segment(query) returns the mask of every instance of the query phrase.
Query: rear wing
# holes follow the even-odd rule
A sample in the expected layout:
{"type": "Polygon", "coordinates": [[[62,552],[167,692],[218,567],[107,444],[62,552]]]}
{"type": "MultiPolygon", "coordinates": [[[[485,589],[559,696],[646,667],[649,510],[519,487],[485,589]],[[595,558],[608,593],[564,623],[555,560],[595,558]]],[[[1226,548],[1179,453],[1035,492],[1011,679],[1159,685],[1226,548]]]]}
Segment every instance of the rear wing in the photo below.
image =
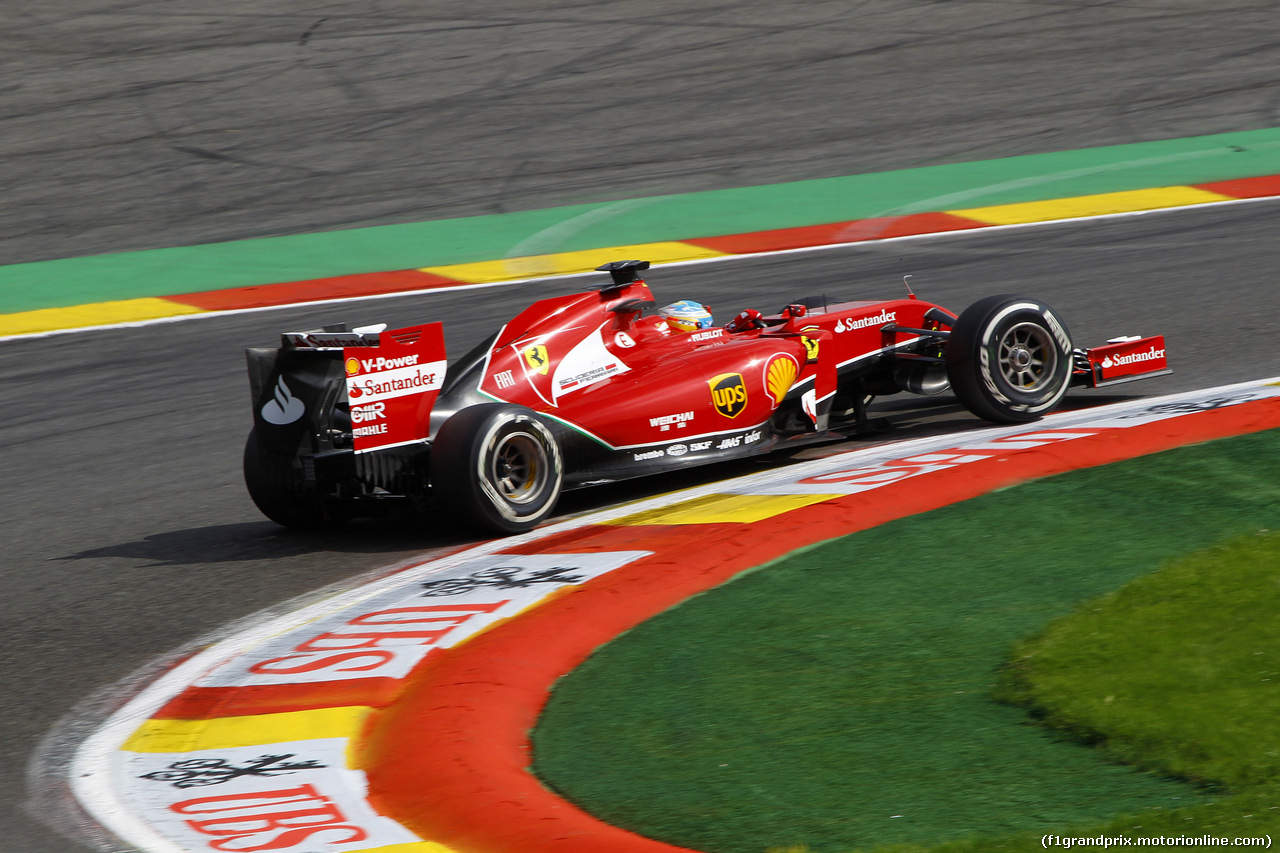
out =
{"type": "Polygon", "coordinates": [[[279,349],[251,348],[247,352],[255,425],[261,443],[277,452],[352,450],[358,453],[421,442],[428,437],[430,414],[444,380],[447,365],[442,326],[439,322],[388,331],[382,326],[348,329],[343,325],[283,334],[279,349]]]}
{"type": "Polygon", "coordinates": [[[380,333],[377,345],[357,344],[343,347],[343,363],[352,424],[353,445],[356,453],[419,442],[427,438],[429,433],[429,417],[444,381],[447,365],[442,325],[438,322],[380,333]]]}

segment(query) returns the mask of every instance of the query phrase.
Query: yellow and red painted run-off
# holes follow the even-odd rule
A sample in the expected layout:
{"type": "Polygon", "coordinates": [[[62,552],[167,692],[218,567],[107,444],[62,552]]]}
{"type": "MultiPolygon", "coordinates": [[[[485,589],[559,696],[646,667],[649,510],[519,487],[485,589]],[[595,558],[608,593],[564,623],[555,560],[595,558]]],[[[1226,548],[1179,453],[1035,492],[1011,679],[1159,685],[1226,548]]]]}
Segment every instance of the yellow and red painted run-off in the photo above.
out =
{"type": "Polygon", "coordinates": [[[657,264],[836,245],[949,232],[1184,207],[1210,203],[1280,196],[1280,174],[1202,184],[1161,187],[1029,202],[866,219],[737,234],[628,245],[603,246],[589,250],[526,256],[414,269],[373,272],[308,280],[0,314],[0,337],[137,322],[190,315],[411,292],[587,272],[606,260],[635,257],[657,264]]]}
{"type": "Polygon", "coordinates": [[[986,429],[868,448],[607,511],[514,538],[463,549],[230,638],[184,663],[174,684],[123,709],[76,759],[76,791],[91,812],[147,850],[394,851],[398,853],[671,853],[679,848],[603,823],[547,790],[530,773],[530,732],[553,684],[601,645],[642,621],[734,576],[800,548],[1037,477],[1113,462],[1195,442],[1280,427],[1280,381],[1262,381],[1053,415],[1036,424],[986,429]]]}

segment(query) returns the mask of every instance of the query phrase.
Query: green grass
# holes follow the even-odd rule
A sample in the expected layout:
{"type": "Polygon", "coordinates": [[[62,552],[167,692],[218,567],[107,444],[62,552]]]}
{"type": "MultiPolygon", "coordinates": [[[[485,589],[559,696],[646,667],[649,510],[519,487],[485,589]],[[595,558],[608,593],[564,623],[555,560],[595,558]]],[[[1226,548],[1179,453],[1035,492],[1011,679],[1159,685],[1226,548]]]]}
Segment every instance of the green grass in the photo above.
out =
{"type": "Polygon", "coordinates": [[[1177,560],[1051,625],[1044,634],[1016,646],[1000,692],[1001,698],[1028,706],[1044,724],[1101,747],[1113,758],[1178,777],[1214,783],[1232,791],[1270,793],[1269,825],[1280,825],[1280,674],[1280,533],[1262,530],[1177,560]]]}
{"type": "Polygon", "coordinates": [[[604,819],[653,837],[712,853],[751,853],[805,846],[813,853],[871,848],[918,850],[1039,849],[1040,834],[1187,834],[1279,825],[1271,741],[1255,735],[1278,715],[1259,695],[1269,664],[1280,670],[1280,637],[1269,641],[1264,612],[1275,609],[1280,571],[1249,552],[1213,551],[1202,559],[1248,564],[1260,576],[1189,583],[1181,561],[1139,584],[1171,578],[1168,596],[1137,586],[1060,621],[1079,606],[1231,535],[1260,547],[1273,541],[1257,531],[1280,526],[1280,433],[1271,431],[1039,481],[825,544],[736,579],[651,620],[606,647],[558,685],[535,733],[535,770],[549,785],[604,819]],[[1112,601],[1160,604],[1143,624],[1128,611],[1110,617],[1112,601]],[[1013,645],[1053,623],[1042,639],[1013,645]]]}

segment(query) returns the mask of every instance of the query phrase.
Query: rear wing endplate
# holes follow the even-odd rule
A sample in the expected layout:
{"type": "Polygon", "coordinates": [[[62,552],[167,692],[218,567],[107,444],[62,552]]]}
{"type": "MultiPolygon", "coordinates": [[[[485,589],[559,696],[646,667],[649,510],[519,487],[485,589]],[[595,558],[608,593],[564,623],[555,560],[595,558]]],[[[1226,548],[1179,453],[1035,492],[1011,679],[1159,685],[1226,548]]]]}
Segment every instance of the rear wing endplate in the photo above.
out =
{"type": "Polygon", "coordinates": [[[444,381],[447,365],[442,325],[438,322],[378,333],[376,345],[370,345],[364,341],[343,347],[343,364],[352,423],[353,445],[356,453],[421,442],[428,438],[430,414],[444,381]]]}

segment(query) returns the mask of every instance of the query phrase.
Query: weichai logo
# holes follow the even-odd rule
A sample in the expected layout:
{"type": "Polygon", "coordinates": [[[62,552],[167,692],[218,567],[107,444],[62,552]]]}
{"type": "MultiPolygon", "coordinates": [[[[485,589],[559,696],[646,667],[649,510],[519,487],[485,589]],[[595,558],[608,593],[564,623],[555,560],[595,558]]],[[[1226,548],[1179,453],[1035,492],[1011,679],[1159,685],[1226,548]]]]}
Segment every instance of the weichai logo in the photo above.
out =
{"type": "Polygon", "coordinates": [[[726,417],[731,418],[737,417],[746,407],[748,397],[742,375],[737,373],[719,375],[709,381],[713,405],[718,412],[726,417]]]}

